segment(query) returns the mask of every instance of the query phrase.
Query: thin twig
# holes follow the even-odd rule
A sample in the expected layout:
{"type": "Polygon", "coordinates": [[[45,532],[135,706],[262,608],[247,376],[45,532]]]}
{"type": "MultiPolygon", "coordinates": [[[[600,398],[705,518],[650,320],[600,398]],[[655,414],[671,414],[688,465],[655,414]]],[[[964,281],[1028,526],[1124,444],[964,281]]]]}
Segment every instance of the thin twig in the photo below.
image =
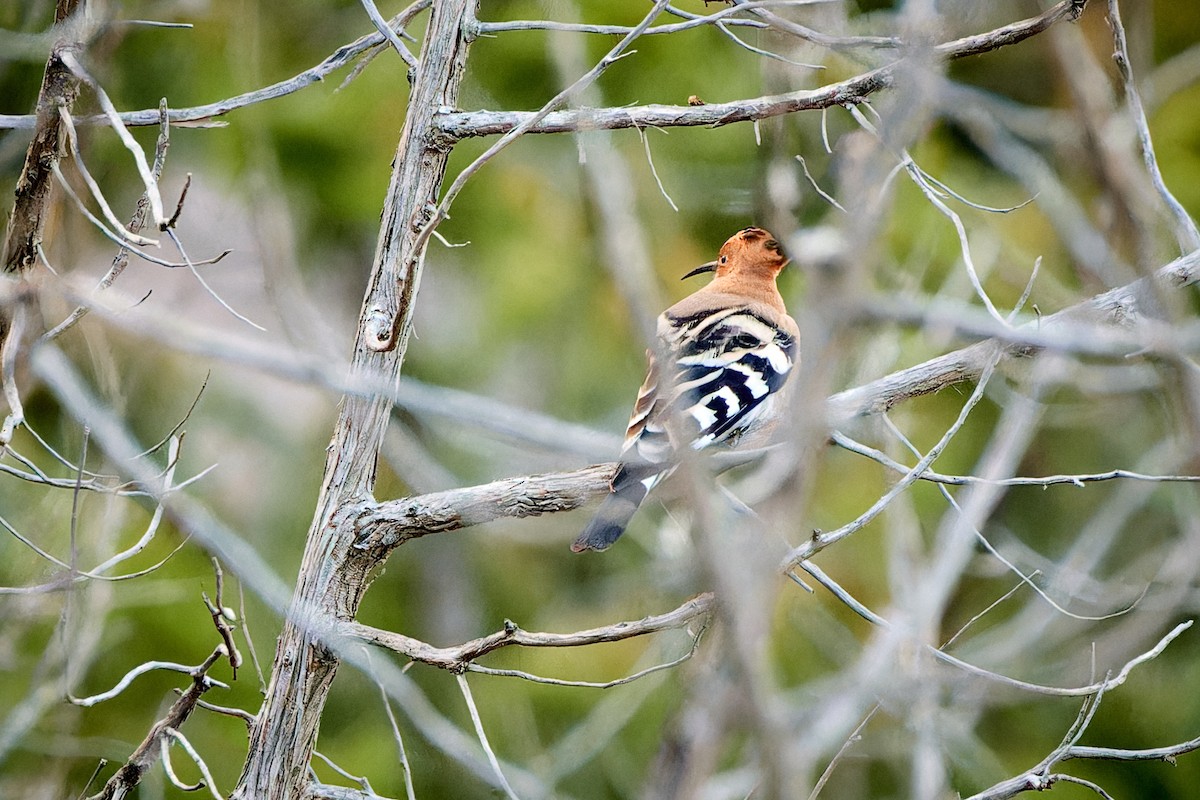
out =
{"type": "Polygon", "coordinates": [[[186,784],[181,781],[175,773],[169,756],[170,736],[163,736],[160,740],[160,758],[169,781],[175,786],[185,792],[194,792],[205,787],[203,780],[194,784],[186,784]]]}
{"type": "MultiPolygon", "coordinates": [[[[412,779],[412,772],[397,719],[383,682],[375,672],[372,665],[370,673],[380,691],[381,697],[397,748],[399,762],[403,774],[407,800],[416,800],[416,795],[412,779]]],[[[366,657],[370,665],[370,652],[366,651],[366,657]]]]}
{"type": "Polygon", "coordinates": [[[158,246],[158,240],[141,236],[137,233],[126,228],[117,218],[99,186],[88,170],[79,147],[78,136],[70,112],[64,107],[60,107],[59,113],[65,128],[67,141],[74,160],[75,168],[99,206],[105,218],[120,236],[133,244],[143,246],[158,246]]]}
{"type": "MultiPolygon", "coordinates": [[[[256,722],[257,718],[255,715],[243,709],[236,708],[214,704],[206,701],[197,701],[197,707],[225,716],[228,716],[242,720],[248,728],[256,722]]],[[[182,694],[181,690],[175,689],[177,693],[182,694]]]]}
{"type": "Polygon", "coordinates": [[[648,138],[646,134],[645,130],[639,128],[638,132],[643,144],[647,162],[653,178],[661,193],[674,212],[679,213],[678,207],[665,188],[659,175],[654,163],[648,138]]]}
{"type": "Polygon", "coordinates": [[[242,657],[237,648],[229,618],[234,613],[224,605],[223,595],[224,585],[224,574],[218,559],[214,556],[211,560],[215,576],[215,601],[210,601],[206,593],[202,591],[202,599],[212,618],[215,626],[226,648],[232,672],[232,678],[236,680],[238,668],[242,665],[242,657]]]}
{"type": "MultiPolygon", "coordinates": [[[[1115,469],[1098,473],[1063,474],[1040,477],[1018,477],[991,479],[970,475],[949,475],[928,470],[919,478],[926,481],[951,485],[964,485],[979,484],[983,485],[1045,487],[1059,485],[1067,485],[1082,488],[1088,483],[1124,479],[1151,482],[1200,482],[1200,475],[1155,475],[1122,469],[1115,469]]],[[[838,431],[833,431],[830,436],[835,444],[850,452],[870,458],[893,472],[907,474],[911,468],[896,461],[883,452],[855,440],[838,431]]]]}
{"type": "MultiPolygon", "coordinates": [[[[1054,599],[1043,589],[1032,580],[1037,571],[1027,575],[996,549],[977,526],[971,523],[963,509],[944,484],[939,483],[938,488],[943,497],[959,516],[963,523],[967,525],[986,551],[1053,608],[1065,616],[1075,619],[1087,621],[1102,621],[1124,615],[1135,608],[1149,590],[1149,584],[1144,588],[1142,594],[1128,605],[1116,611],[1101,615],[1094,616],[1077,614],[1068,610],[1054,599]]],[[[915,446],[891,420],[887,414],[883,414],[882,419],[886,427],[907,448],[920,459],[920,452],[915,446]]]]}
{"type": "MultiPolygon", "coordinates": [[[[138,677],[156,670],[174,671],[189,674],[206,671],[209,666],[226,653],[219,646],[200,666],[188,666],[172,662],[156,661],[146,662],[131,670],[111,689],[105,692],[84,698],[77,698],[68,694],[68,702],[83,707],[90,707],[118,696],[138,677]]],[[[206,676],[203,680],[208,684],[228,688],[227,684],[206,676]]]]}
{"type": "Polygon", "coordinates": [[[165,232],[175,245],[188,269],[209,295],[215,299],[219,304],[235,317],[258,330],[265,332],[266,328],[254,322],[237,311],[216,292],[207,282],[196,268],[197,264],[202,262],[193,262],[187,254],[177,234],[173,228],[164,228],[165,232]]]}
{"type": "Polygon", "coordinates": [[[608,689],[629,684],[653,674],[672,669],[688,661],[695,656],[706,627],[702,627],[692,638],[692,643],[688,650],[676,658],[666,662],[657,663],[627,675],[607,681],[584,681],[552,678],[533,674],[526,671],[518,670],[489,668],[472,662],[466,665],[465,671],[501,677],[512,677],[539,684],[569,687],[597,689],[608,689]]]}
{"type": "MultiPolygon", "coordinates": [[[[159,132],[156,143],[152,174],[157,182],[161,177],[170,141],[170,128],[168,120],[168,108],[166,98],[161,98],[159,109],[159,132]]],[[[120,247],[108,271],[97,284],[96,291],[103,291],[111,286],[128,265],[130,248],[120,247]]],[[[69,316],[56,326],[42,335],[39,341],[49,341],[63,334],[89,312],[87,306],[76,306],[69,316]]],[[[148,194],[143,193],[136,204],[135,210],[126,229],[135,235],[143,229],[147,220],[149,204],[148,194]]]]}
{"type": "MultiPolygon", "coordinates": [[[[58,180],[60,185],[75,204],[78,210],[106,237],[122,248],[153,264],[174,269],[190,268],[194,270],[195,266],[217,263],[232,251],[226,250],[216,256],[192,262],[173,262],[149,254],[137,247],[137,243],[124,238],[121,233],[112,230],[90,211],[62,173],[58,164],[54,163],[51,167],[52,172],[58,180]]],[[[42,261],[49,266],[43,255],[42,261]]],[[[168,229],[168,234],[173,233],[168,229]]]]}
{"type": "MultiPolygon", "coordinates": [[[[1115,687],[1124,683],[1134,668],[1155,658],[1173,641],[1194,624],[1192,619],[1178,625],[1160,639],[1154,647],[1126,662],[1114,678],[1077,687],[1057,687],[1019,680],[982,668],[958,658],[928,644],[922,645],[922,649],[936,659],[972,675],[1021,691],[1050,696],[1067,697],[1091,696],[1104,689],[1115,687]]],[[[861,603],[811,561],[805,561],[798,565],[862,618],[882,628],[890,630],[894,627],[890,622],[861,603]]]]}
{"type": "Polygon", "coordinates": [[[724,36],[740,47],[754,54],[776,61],[794,66],[808,69],[821,70],[825,69],[825,65],[797,61],[765,49],[749,44],[734,33],[725,22],[719,22],[714,25],[724,36]]]}
{"type": "Polygon", "coordinates": [[[921,460],[866,511],[854,520],[831,532],[816,532],[808,541],[790,550],[781,568],[786,571],[819,552],[826,547],[860,530],[872,520],[896,497],[908,488],[940,455],[964,424],[973,407],[982,399],[985,388],[1001,356],[1000,350],[995,350],[986,363],[975,389],[964,405],[955,421],[940,439],[921,460]]]}
{"type": "Polygon", "coordinates": [[[488,759],[494,770],[499,783],[511,800],[520,800],[510,785],[488,740],[482,722],[464,673],[458,673],[456,678],[468,709],[479,741],[488,759]]]}
{"type": "Polygon", "coordinates": [[[1200,248],[1200,231],[1195,222],[1166,185],[1159,167],[1143,105],[1133,77],[1124,28],[1120,16],[1118,0],[1108,0],[1108,17],[1113,34],[1114,48],[1113,58],[1123,83],[1128,111],[1137,131],[1138,140],[1147,171],[1155,188],[1174,221],[1174,231],[1181,250],[1185,253],[1200,248]]]}
{"type": "MultiPolygon", "coordinates": [[[[977,622],[1011,597],[1026,584],[1023,578],[1013,585],[1010,589],[968,620],[950,637],[938,649],[946,650],[977,622]]],[[[1035,569],[1028,577],[1031,579],[1041,573],[1035,569]]]]}
{"type": "MultiPolygon", "coordinates": [[[[318,758],[342,777],[357,783],[368,793],[368,796],[375,796],[369,780],[366,776],[358,776],[352,774],[323,753],[317,750],[313,750],[313,755],[318,758]]],[[[310,765],[309,771],[315,781],[317,775],[310,765]]]]}
{"type": "MultiPolygon", "coordinates": [[[[728,25],[761,29],[768,27],[766,23],[733,16],[745,10],[775,6],[787,6],[798,5],[794,0],[757,0],[738,7],[730,6],[711,14],[701,15],[687,14],[684,22],[655,25],[648,28],[643,35],[671,34],[721,22],[728,25]]],[[[482,21],[478,23],[480,33],[485,35],[516,31],[553,31],[605,35],[626,35],[633,30],[630,26],[559,22],[550,20],[514,20],[510,21],[482,21]]],[[[828,2],[828,0],[811,0],[815,2],[828,2]]]]}
{"type": "Polygon", "coordinates": [[[795,157],[802,167],[803,173],[810,184],[818,194],[835,208],[844,213],[848,213],[844,207],[834,198],[823,190],[818,184],[810,172],[806,161],[802,155],[796,155],[795,157]]]}
{"type": "Polygon", "coordinates": [[[860,741],[862,731],[879,710],[880,706],[876,703],[847,738],[826,766],[809,795],[807,800],[815,800],[830,778],[838,764],[853,745],[860,741]]]}
{"type": "Polygon", "coordinates": [[[361,0],[362,5],[368,16],[377,29],[387,40],[397,52],[408,67],[410,77],[414,72],[417,66],[417,60],[408,48],[380,13],[373,0],[361,0]]]}
{"type": "Polygon", "coordinates": [[[204,760],[181,732],[174,728],[169,727],[164,729],[165,734],[179,743],[201,771],[203,778],[201,785],[207,787],[215,800],[223,800],[222,796],[217,790],[210,770],[204,760]]]}
{"type": "Polygon", "coordinates": [[[149,212],[152,223],[161,230],[166,227],[167,220],[164,214],[163,204],[156,180],[142,149],[133,138],[107,94],[94,78],[90,75],[72,51],[63,52],[63,62],[77,78],[88,84],[117,136],[133,157],[136,168],[142,180],[149,203],[149,212]]]}
{"type": "MultiPolygon", "coordinates": [[[[765,9],[759,8],[751,8],[753,14],[766,22],[773,28],[790,34],[813,44],[835,50],[843,50],[859,48],[894,49],[903,46],[903,42],[895,37],[865,36],[854,36],[848,37],[828,35],[779,16],[765,9]]],[[[730,0],[737,8],[750,8],[751,4],[745,0],[730,0]]]]}
{"type": "Polygon", "coordinates": [[[249,629],[249,623],[246,610],[244,586],[242,581],[238,579],[239,609],[239,617],[241,630],[247,645],[259,684],[260,693],[266,693],[266,680],[253,642],[253,638],[249,629]]]}

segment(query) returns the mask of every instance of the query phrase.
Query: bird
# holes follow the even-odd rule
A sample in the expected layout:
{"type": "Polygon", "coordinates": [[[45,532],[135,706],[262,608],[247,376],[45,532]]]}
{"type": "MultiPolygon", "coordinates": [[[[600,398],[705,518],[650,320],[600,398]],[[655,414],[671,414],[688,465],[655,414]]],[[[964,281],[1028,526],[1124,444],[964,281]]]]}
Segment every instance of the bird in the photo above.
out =
{"type": "Polygon", "coordinates": [[[688,449],[698,451],[713,447],[760,446],[766,443],[785,411],[782,392],[797,360],[799,330],[777,289],[776,278],[789,261],[778,241],[765,229],[747,226],[724,242],[716,259],[689,271],[683,279],[710,272],[715,274],[709,283],[659,315],[656,347],[647,350],[648,374],[638,393],[608,494],[571,548],[575,552],[606,550],[620,537],[648,493],[674,470],[688,449]]]}

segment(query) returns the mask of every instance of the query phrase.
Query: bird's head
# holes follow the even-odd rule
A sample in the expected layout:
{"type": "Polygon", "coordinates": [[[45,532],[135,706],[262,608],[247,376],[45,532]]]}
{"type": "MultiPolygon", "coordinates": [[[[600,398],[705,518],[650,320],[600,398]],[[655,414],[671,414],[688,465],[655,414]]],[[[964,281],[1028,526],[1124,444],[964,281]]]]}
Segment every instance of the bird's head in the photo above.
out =
{"type": "Polygon", "coordinates": [[[685,275],[683,279],[707,272],[715,272],[718,278],[729,275],[756,276],[773,279],[790,262],[778,241],[767,230],[757,227],[747,227],[728,239],[722,246],[717,259],[700,266],[685,275]]]}

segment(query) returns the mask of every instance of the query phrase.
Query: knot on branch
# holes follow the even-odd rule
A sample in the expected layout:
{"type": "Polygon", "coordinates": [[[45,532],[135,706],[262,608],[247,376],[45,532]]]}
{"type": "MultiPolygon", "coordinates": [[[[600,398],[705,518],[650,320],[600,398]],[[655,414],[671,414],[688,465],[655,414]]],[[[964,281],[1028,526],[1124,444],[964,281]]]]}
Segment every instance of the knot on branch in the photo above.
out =
{"type": "Polygon", "coordinates": [[[425,534],[453,530],[464,526],[459,512],[447,504],[434,501],[422,502],[424,498],[418,497],[403,501],[389,503],[385,514],[381,504],[372,503],[358,512],[352,524],[355,536],[352,548],[362,551],[378,551],[383,555],[408,540],[425,534]]]}
{"type": "Polygon", "coordinates": [[[376,307],[370,310],[365,319],[363,335],[363,340],[370,349],[377,352],[383,352],[391,350],[394,346],[395,340],[396,315],[383,308],[376,307]]]}

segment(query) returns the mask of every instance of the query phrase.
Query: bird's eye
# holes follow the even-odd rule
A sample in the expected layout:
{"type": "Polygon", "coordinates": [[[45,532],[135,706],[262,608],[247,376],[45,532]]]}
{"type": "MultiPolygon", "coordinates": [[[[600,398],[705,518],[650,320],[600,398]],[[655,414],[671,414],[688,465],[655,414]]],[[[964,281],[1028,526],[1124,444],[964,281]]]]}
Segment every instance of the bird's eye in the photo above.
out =
{"type": "Polygon", "coordinates": [[[723,264],[727,263],[728,259],[728,257],[723,255],[719,258],[719,264],[723,264]]]}

